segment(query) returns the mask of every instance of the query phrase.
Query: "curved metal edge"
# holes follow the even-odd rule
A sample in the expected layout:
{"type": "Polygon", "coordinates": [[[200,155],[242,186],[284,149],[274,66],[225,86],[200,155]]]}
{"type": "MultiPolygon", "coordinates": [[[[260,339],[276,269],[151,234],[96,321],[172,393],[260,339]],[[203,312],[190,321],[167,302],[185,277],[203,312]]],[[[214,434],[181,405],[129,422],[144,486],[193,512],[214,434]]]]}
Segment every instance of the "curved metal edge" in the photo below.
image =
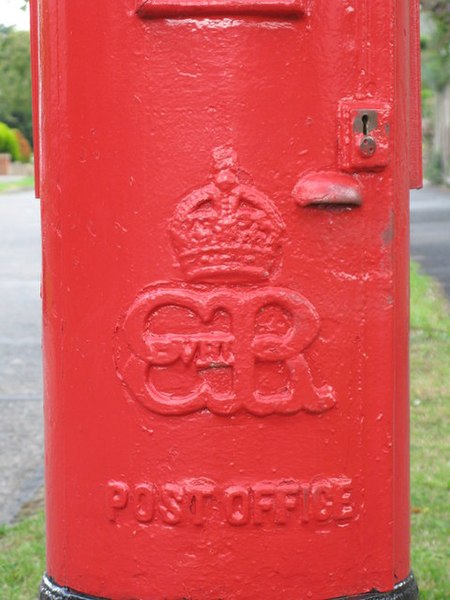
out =
{"type": "Polygon", "coordinates": [[[406,579],[397,584],[391,592],[382,592],[374,591],[356,596],[345,596],[331,600],[408,600],[419,600],[419,590],[413,572],[406,579]]]}
{"type": "Polygon", "coordinates": [[[89,596],[66,587],[59,587],[49,576],[45,574],[42,579],[39,591],[39,600],[109,600],[105,598],[89,596]]]}
{"type": "MultiPolygon", "coordinates": [[[[419,596],[418,587],[412,572],[408,578],[396,585],[393,591],[381,593],[376,591],[357,596],[346,596],[334,599],[335,600],[418,600],[419,596]]],[[[40,588],[40,600],[109,600],[105,598],[89,596],[65,587],[60,587],[48,576],[44,575],[40,588]]]]}

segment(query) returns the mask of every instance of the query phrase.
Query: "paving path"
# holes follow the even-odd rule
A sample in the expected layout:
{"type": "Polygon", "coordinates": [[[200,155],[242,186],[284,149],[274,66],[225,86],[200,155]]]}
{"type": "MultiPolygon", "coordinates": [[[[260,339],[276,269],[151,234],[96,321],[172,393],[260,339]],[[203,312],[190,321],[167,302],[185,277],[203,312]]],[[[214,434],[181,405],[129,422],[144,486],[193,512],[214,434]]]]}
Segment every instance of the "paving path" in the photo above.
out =
{"type": "Polygon", "coordinates": [[[450,191],[432,187],[426,187],[422,190],[411,192],[411,257],[420,262],[426,272],[440,280],[447,295],[450,299],[450,191]]]}
{"type": "Polygon", "coordinates": [[[0,194],[0,523],[9,522],[16,516],[22,504],[31,499],[42,485],[43,476],[42,389],[41,360],[40,279],[40,257],[39,201],[35,200],[32,192],[18,192],[9,194],[0,194]]]}
{"type": "MultiPolygon", "coordinates": [[[[40,322],[40,251],[39,202],[35,200],[32,192],[17,192],[8,194],[0,194],[0,523],[11,522],[18,513],[22,504],[32,499],[43,484],[42,381],[41,369],[40,322]]],[[[412,219],[412,256],[421,263],[428,272],[441,280],[450,298],[450,193],[433,188],[427,188],[418,192],[413,192],[411,197],[412,219]]]]}

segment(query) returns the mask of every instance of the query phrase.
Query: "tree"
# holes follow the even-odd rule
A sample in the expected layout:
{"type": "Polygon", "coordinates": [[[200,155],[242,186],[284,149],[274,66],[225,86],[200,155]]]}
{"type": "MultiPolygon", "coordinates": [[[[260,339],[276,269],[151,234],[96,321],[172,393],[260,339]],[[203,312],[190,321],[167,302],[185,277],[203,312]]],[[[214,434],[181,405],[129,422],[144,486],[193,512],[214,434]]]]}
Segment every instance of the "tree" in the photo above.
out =
{"type": "Polygon", "coordinates": [[[424,37],[422,39],[422,76],[425,93],[424,98],[429,98],[424,107],[424,114],[429,113],[434,122],[431,132],[431,141],[429,150],[431,155],[428,162],[427,173],[430,178],[436,182],[450,180],[450,4],[449,0],[423,0],[421,4],[427,18],[424,37]],[[428,89],[432,94],[427,93],[428,89]]]}
{"type": "Polygon", "coordinates": [[[30,44],[28,32],[16,31],[10,27],[0,26],[0,121],[5,121],[10,127],[20,129],[27,139],[32,140],[31,84],[30,61],[30,44]]]}
{"type": "Polygon", "coordinates": [[[450,2],[447,0],[424,0],[421,4],[429,17],[431,26],[426,36],[422,39],[423,61],[424,70],[423,71],[424,81],[438,91],[442,91],[450,82],[450,2]]]}
{"type": "Polygon", "coordinates": [[[20,150],[18,140],[13,130],[12,130],[4,123],[0,122],[0,153],[7,153],[11,155],[12,160],[16,161],[20,159],[20,150]]]}

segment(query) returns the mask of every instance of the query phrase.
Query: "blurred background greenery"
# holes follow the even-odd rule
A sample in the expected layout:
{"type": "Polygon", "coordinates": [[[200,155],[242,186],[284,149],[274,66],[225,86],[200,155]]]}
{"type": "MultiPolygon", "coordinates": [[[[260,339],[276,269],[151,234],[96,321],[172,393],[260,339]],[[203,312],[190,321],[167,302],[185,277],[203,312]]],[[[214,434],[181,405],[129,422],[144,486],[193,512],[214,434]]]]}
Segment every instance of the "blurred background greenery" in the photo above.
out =
{"type": "Polygon", "coordinates": [[[29,162],[31,155],[31,149],[33,137],[32,130],[30,57],[29,31],[17,31],[12,27],[8,27],[0,23],[0,153],[10,153],[13,161],[29,162]]]}
{"type": "Polygon", "coordinates": [[[421,4],[422,8],[421,27],[422,75],[423,138],[424,142],[424,170],[425,178],[431,182],[437,184],[445,183],[450,185],[450,0],[423,0],[421,4]]]}

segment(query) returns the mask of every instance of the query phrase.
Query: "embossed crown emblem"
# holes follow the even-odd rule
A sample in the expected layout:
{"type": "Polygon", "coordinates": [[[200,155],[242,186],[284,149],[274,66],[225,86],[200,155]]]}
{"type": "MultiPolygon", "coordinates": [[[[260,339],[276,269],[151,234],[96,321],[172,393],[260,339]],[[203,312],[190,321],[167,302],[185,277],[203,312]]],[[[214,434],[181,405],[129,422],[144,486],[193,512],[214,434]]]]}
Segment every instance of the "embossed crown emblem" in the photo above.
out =
{"type": "Polygon", "coordinates": [[[275,206],[265,194],[245,182],[236,165],[236,156],[230,149],[221,148],[214,151],[215,167],[210,182],[187,195],[177,204],[170,226],[171,239],[185,276],[195,283],[217,283],[210,286],[189,285],[185,282],[154,283],[141,290],[117,325],[115,358],[118,375],[133,398],[149,410],[162,415],[181,415],[208,410],[216,415],[230,415],[245,411],[256,416],[297,414],[300,410],[317,415],[331,409],[336,403],[335,390],[326,383],[316,386],[305,352],[318,336],[321,322],[314,306],[294,289],[263,285],[281,267],[283,222],[275,206]],[[227,285],[229,283],[255,283],[255,285],[227,285]]]}
{"type": "Polygon", "coordinates": [[[281,239],[285,226],[275,206],[266,195],[254,187],[240,182],[236,165],[236,155],[230,148],[219,148],[214,151],[215,169],[211,182],[189,194],[181,200],[169,225],[171,239],[181,267],[188,278],[195,281],[216,282],[221,280],[228,282],[267,280],[281,261],[281,239]]]}

